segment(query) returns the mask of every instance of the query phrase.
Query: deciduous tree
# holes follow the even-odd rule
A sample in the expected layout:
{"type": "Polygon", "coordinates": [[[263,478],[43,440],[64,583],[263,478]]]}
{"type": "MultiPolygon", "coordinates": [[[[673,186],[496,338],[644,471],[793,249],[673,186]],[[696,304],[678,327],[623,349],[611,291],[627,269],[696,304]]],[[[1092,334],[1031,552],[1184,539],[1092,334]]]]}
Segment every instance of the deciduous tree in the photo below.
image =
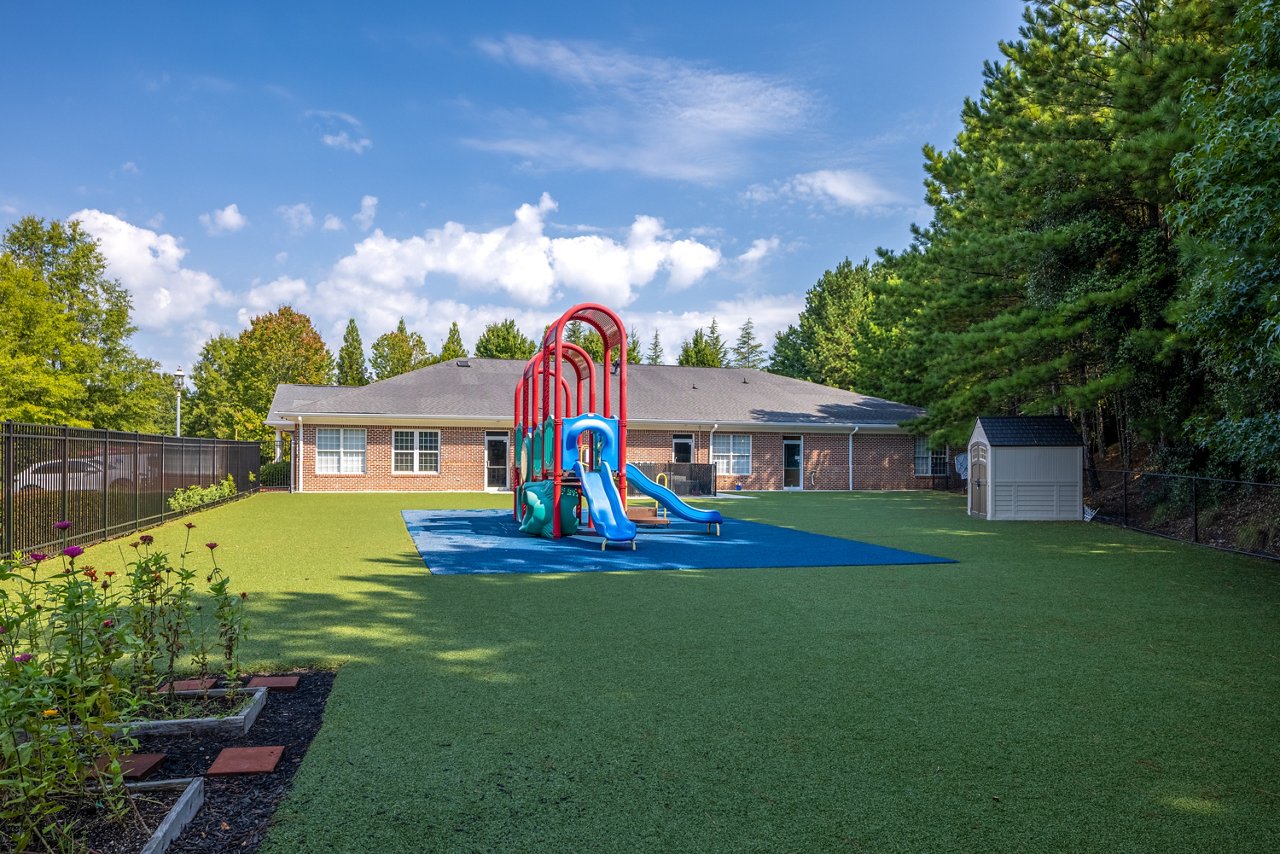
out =
{"type": "Polygon", "coordinates": [[[536,349],[535,343],[521,332],[513,319],[506,319],[500,322],[487,325],[476,342],[475,355],[479,358],[512,359],[526,360],[532,357],[536,349]]]}

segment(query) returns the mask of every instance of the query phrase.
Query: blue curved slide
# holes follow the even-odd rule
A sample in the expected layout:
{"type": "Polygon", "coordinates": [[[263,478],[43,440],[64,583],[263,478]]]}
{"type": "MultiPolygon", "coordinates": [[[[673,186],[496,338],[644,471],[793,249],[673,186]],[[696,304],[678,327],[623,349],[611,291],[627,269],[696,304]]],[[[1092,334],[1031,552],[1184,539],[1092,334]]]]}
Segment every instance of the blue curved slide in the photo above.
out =
{"type": "Polygon", "coordinates": [[[724,521],[719,510],[702,510],[696,509],[685,503],[672,491],[648,478],[642,471],[629,462],[626,467],[628,483],[635,486],[637,490],[666,507],[670,513],[680,518],[691,522],[720,525],[724,521]]]}
{"type": "Polygon", "coordinates": [[[587,471],[580,462],[575,463],[573,470],[581,482],[581,488],[589,503],[588,509],[595,531],[603,537],[601,545],[602,551],[610,541],[619,542],[630,541],[634,550],[637,531],[635,523],[628,519],[612,475],[612,471],[607,462],[601,461],[601,471],[587,471]]]}

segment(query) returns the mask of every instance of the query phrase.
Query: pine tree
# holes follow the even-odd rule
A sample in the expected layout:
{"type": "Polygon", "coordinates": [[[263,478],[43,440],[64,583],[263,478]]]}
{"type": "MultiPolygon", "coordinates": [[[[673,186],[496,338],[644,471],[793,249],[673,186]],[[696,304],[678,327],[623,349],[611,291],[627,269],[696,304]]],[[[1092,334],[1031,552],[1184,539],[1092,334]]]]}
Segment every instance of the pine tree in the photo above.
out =
{"type": "Polygon", "coordinates": [[[1007,61],[987,66],[981,99],[965,103],[955,148],[945,153],[926,147],[927,197],[934,210],[933,222],[916,236],[920,258],[909,265],[896,302],[905,323],[902,343],[925,348],[912,376],[918,386],[908,398],[928,403],[929,413],[921,426],[951,443],[963,442],[976,414],[1061,411],[1073,414],[1090,441],[1102,412],[1122,431],[1133,427],[1155,442],[1175,442],[1199,394],[1195,353],[1178,343],[1169,308],[1184,286],[1166,212],[1176,198],[1170,163],[1193,139],[1179,104],[1188,79],[1219,80],[1230,5],[1197,0],[1176,4],[1077,1],[1069,3],[1036,2],[1025,14],[1020,41],[1000,45],[1007,61]]]}
{"type": "Polygon", "coordinates": [[[454,321],[451,326],[439,357],[440,362],[466,358],[468,354],[462,340],[458,323],[454,321]]]}
{"type": "Polygon", "coordinates": [[[713,367],[717,368],[723,366],[719,352],[703,329],[697,328],[690,339],[683,342],[677,361],[678,365],[690,367],[713,367]]]}
{"type": "Polygon", "coordinates": [[[708,346],[714,351],[716,358],[716,367],[726,366],[729,362],[729,351],[720,334],[717,321],[714,316],[706,334],[706,341],[708,346]]]}
{"type": "Polygon", "coordinates": [[[755,336],[753,321],[749,316],[741,327],[740,333],[733,351],[732,367],[762,369],[766,362],[764,355],[764,349],[755,336]]]}
{"type": "Polygon", "coordinates": [[[660,339],[659,332],[655,329],[652,339],[646,352],[645,359],[646,363],[650,365],[662,365],[665,354],[660,339]]]}
{"type": "Polygon", "coordinates": [[[340,385],[363,386],[370,382],[361,337],[355,319],[350,317],[345,331],[342,345],[337,358],[337,380],[340,385]]]}
{"type": "Polygon", "coordinates": [[[794,324],[775,334],[775,339],[767,369],[771,373],[806,380],[812,379],[807,360],[807,355],[812,346],[805,338],[803,331],[794,324]]]}
{"type": "Polygon", "coordinates": [[[642,350],[638,332],[633,326],[628,336],[627,353],[627,358],[628,364],[640,364],[642,361],[642,350]]]}

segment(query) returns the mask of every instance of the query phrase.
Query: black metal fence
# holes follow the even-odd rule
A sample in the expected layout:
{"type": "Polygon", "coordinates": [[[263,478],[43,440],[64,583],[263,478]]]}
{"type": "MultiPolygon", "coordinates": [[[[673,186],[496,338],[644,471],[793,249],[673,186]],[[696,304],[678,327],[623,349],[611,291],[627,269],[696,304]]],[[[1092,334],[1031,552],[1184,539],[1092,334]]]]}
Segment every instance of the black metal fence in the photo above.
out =
{"type": "Polygon", "coordinates": [[[196,485],[207,486],[233,476],[238,494],[255,490],[259,459],[259,443],[251,442],[166,436],[53,425],[24,424],[7,421],[3,423],[0,463],[4,481],[0,486],[0,544],[4,554],[43,549],[62,544],[63,538],[52,524],[62,519],[73,523],[66,541],[82,545],[124,535],[178,515],[169,509],[168,500],[177,489],[196,485]]]}
{"type": "Polygon", "coordinates": [[[1129,470],[1097,470],[1095,479],[1085,472],[1086,505],[1094,514],[1093,519],[1176,539],[1280,560],[1280,485],[1160,473],[1147,473],[1129,470]]]}
{"type": "MultiPolygon", "coordinates": [[[[708,464],[664,462],[665,463],[634,463],[649,479],[664,485],[676,494],[682,496],[707,497],[716,495],[716,470],[714,465],[708,464]],[[660,481],[659,475],[666,475],[660,481]]],[[[628,485],[628,495],[633,496],[639,494],[634,488],[628,485]]]]}

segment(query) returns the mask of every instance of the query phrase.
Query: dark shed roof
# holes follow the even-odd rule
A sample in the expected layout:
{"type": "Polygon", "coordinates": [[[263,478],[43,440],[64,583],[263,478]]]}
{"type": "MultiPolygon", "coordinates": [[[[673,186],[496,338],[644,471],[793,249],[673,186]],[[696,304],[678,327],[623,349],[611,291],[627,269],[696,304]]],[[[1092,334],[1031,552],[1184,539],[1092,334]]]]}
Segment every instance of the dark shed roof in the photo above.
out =
{"type": "Polygon", "coordinates": [[[977,419],[991,446],[1021,446],[1078,447],[1083,445],[1082,438],[1066,416],[1034,416],[1002,417],[982,416],[977,419]]]}

